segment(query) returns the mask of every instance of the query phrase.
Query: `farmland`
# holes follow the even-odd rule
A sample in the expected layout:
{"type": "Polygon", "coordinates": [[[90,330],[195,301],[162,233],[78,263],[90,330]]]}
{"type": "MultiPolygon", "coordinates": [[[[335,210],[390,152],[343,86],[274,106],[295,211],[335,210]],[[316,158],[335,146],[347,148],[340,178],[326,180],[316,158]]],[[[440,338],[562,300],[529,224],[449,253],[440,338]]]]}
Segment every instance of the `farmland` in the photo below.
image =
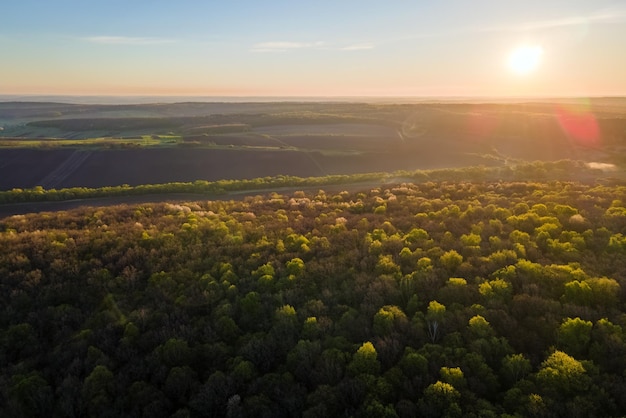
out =
{"type": "Polygon", "coordinates": [[[419,103],[415,104],[319,103],[191,103],[136,105],[78,105],[51,103],[0,103],[0,190],[41,186],[45,188],[90,187],[149,184],[198,180],[243,179],[277,175],[312,176],[473,166],[500,166],[523,161],[573,159],[621,166],[623,159],[621,150],[626,143],[626,105],[619,99],[598,99],[579,103],[419,103]]]}

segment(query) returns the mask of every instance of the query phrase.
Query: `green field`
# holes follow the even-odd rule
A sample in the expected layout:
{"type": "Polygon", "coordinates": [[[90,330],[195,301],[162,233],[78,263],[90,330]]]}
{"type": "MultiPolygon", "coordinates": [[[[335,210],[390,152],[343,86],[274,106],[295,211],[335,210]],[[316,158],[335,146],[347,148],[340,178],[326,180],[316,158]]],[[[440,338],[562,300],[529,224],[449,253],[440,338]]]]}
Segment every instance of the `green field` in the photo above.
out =
{"type": "Polygon", "coordinates": [[[177,135],[143,135],[140,137],[99,137],[79,139],[53,138],[40,138],[0,137],[0,147],[5,148],[39,148],[44,149],[57,147],[82,148],[82,147],[91,149],[123,147],[144,147],[167,146],[172,146],[180,143],[182,138],[177,135]]]}

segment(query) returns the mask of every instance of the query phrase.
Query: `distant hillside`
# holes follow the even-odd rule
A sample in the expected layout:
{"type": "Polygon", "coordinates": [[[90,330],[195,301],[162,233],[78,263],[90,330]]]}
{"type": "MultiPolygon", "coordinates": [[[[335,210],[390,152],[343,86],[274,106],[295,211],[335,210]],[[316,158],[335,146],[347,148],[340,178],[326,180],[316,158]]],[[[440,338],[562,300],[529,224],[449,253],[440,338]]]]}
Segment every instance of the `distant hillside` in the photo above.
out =
{"type": "Polygon", "coordinates": [[[0,188],[101,186],[181,181],[253,178],[279,174],[305,176],[453,167],[505,165],[523,161],[571,159],[622,166],[626,160],[626,104],[623,99],[602,99],[496,103],[434,102],[409,104],[325,102],[225,103],[181,103],[101,105],[21,102],[0,103],[0,188]]]}

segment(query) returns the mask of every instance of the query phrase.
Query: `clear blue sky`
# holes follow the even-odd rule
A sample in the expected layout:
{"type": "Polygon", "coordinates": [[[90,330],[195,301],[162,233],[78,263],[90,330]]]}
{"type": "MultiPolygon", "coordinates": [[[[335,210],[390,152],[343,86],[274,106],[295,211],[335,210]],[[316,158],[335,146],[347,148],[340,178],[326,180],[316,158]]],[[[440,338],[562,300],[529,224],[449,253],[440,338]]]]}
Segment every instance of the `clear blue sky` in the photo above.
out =
{"type": "Polygon", "coordinates": [[[406,0],[371,1],[367,0],[250,1],[132,0],[21,0],[4,2],[0,19],[0,94],[223,95],[266,96],[467,96],[626,95],[626,1],[594,0],[489,1],[483,0],[412,1],[406,0]],[[540,46],[542,53],[538,68],[521,75],[508,68],[507,59],[515,49],[523,45],[540,46]]]}

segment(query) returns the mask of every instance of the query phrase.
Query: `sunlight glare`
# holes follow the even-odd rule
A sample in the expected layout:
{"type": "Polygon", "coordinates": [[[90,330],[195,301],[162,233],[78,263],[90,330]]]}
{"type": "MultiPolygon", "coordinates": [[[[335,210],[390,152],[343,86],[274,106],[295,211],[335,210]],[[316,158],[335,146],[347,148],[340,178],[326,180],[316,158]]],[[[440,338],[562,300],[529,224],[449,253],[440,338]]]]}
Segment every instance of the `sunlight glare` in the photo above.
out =
{"type": "Polygon", "coordinates": [[[534,71],[539,66],[543,50],[542,46],[533,45],[535,46],[523,46],[516,49],[510,54],[508,62],[510,70],[517,74],[524,75],[534,71]]]}

